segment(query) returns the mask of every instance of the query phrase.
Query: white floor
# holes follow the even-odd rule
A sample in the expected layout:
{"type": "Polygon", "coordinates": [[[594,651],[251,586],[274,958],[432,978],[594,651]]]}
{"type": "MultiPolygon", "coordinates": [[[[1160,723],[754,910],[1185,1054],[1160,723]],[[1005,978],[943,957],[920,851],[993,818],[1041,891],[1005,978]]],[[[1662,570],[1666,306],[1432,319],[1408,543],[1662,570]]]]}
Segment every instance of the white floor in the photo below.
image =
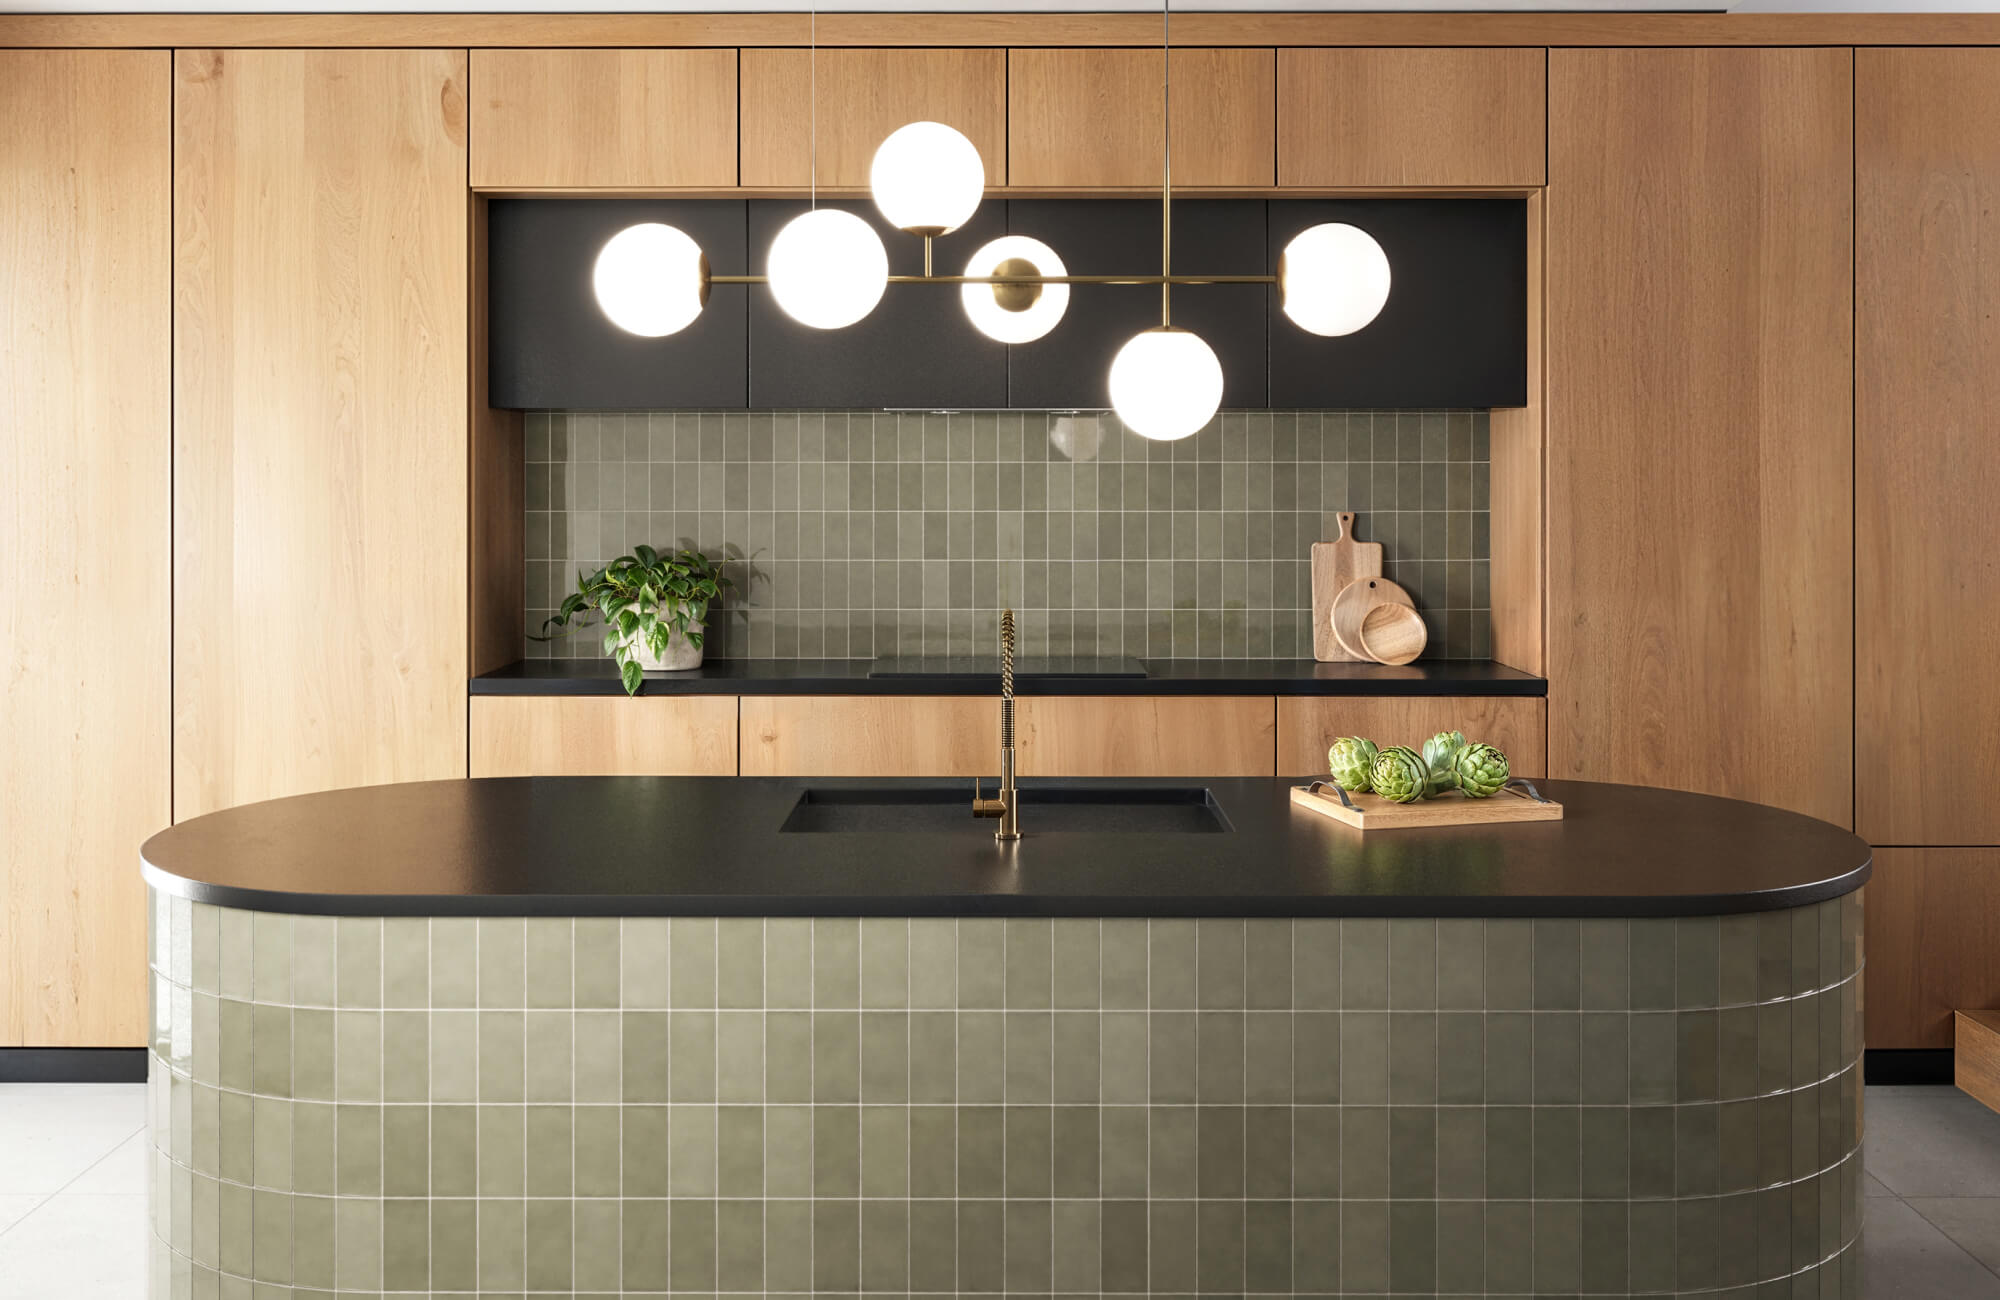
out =
{"type": "MultiPolygon", "coordinates": [[[[145,1293],[147,1238],[142,1085],[54,1085],[0,1084],[0,1300],[141,1300],[145,1293]]],[[[1867,1088],[1865,1275],[1867,1300],[2000,1300],[2000,1117],[1954,1089],[1938,1087],[1867,1088]]]]}

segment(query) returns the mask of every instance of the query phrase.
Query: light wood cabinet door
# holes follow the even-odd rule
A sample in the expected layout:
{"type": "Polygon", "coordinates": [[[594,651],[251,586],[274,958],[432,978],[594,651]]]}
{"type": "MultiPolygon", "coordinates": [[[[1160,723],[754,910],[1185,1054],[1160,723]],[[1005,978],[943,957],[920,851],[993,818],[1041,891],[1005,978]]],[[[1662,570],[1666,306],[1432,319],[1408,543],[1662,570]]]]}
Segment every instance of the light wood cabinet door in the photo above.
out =
{"type": "Polygon", "coordinates": [[[1546,152],[1546,51],[1532,48],[1307,48],[1280,50],[1277,63],[1277,185],[1297,187],[1489,187],[1538,186],[1544,183],[1546,152]]]}
{"type": "Polygon", "coordinates": [[[174,812],[178,819],[252,800],[357,784],[463,776],[466,769],[467,590],[467,227],[462,51],[182,51],[176,53],[174,309],[174,812]]]}
{"type": "Polygon", "coordinates": [[[1288,696],[1277,700],[1277,775],[1288,777],[1322,776],[1328,772],[1328,750],[1335,740],[1347,736],[1363,736],[1383,747],[1396,743],[1420,749],[1423,742],[1440,731],[1459,730],[1471,741],[1491,744],[1507,753],[1512,774],[1534,778],[1546,774],[1546,700],[1530,697],[1406,697],[1288,696]]]}
{"type": "Polygon", "coordinates": [[[1254,777],[1274,774],[1275,703],[1271,697],[1128,697],[1036,696],[1017,699],[1019,771],[1024,776],[1103,777],[1254,777]]]}
{"type": "MultiPolygon", "coordinates": [[[[1008,67],[1008,184],[1017,187],[1072,188],[1158,188],[1162,180],[1162,55],[1157,49],[1036,49],[1011,49],[1008,67]]],[[[1275,51],[1268,49],[1188,49],[1172,51],[1172,177],[1175,187],[1269,187],[1275,180],[1275,51]]]]}
{"type": "Polygon", "coordinates": [[[991,777],[998,773],[999,713],[996,699],[983,696],[744,696],[740,702],[740,774],[748,776],[991,777]]]}
{"type": "Polygon", "coordinates": [[[643,696],[632,698],[614,696],[524,697],[481,696],[470,700],[470,773],[473,777],[562,775],[567,776],[629,775],[732,776],[737,774],[737,698],[725,695],[643,696]]]}
{"type": "Polygon", "coordinates": [[[1866,953],[1865,1038],[1869,1048],[1948,1048],[1953,1046],[1951,1017],[1954,1010],[2000,1008],[2000,902],[2000,848],[1877,848],[1874,854],[1874,873],[1866,889],[1864,916],[1866,953]]]}
{"type": "Polygon", "coordinates": [[[725,49],[488,49],[471,51],[470,179],[475,188],[572,188],[732,187],[737,183],[738,84],[736,51],[725,49]]]}
{"type": "Polygon", "coordinates": [[[1549,775],[1667,786],[1766,802],[1852,824],[1852,52],[1842,49],[1568,50],[1550,54],[1548,397],[1549,775]]]}
{"type": "Polygon", "coordinates": [[[0,387],[0,764],[0,1046],[138,1046],[147,1037],[145,892],[137,871],[139,845],[170,819],[171,88],[169,55],[162,51],[0,51],[0,387]]]}
{"type": "Polygon", "coordinates": [[[1006,51],[997,49],[915,49],[820,49],[814,57],[802,49],[745,49],[741,52],[742,108],[741,184],[747,187],[806,187],[811,182],[816,148],[818,185],[839,188],[867,188],[874,152],[891,132],[911,122],[929,120],[952,126],[966,135],[981,154],[989,187],[1006,183],[1006,51]],[[812,110],[816,84],[817,126],[812,110]]]}
{"type": "Polygon", "coordinates": [[[1856,449],[1857,830],[1872,842],[1898,844],[2000,844],[2000,804],[1992,781],[2000,766],[2000,684],[1994,673],[2000,634],[2000,533],[1993,507],[2000,494],[2000,49],[1867,49],[1857,52],[1856,449]]]}

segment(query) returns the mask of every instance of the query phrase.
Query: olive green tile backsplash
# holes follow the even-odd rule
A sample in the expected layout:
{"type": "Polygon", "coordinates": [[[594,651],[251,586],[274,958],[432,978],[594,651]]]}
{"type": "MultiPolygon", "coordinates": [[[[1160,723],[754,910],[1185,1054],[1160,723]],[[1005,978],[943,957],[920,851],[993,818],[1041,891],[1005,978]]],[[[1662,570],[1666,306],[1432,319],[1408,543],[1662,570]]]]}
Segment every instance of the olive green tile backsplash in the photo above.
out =
{"type": "MultiPolygon", "coordinates": [[[[1385,574],[1408,589],[1432,630],[1426,659],[1490,656],[1488,418],[1486,411],[1357,411],[1224,412],[1201,433],[1177,443],[1148,443],[1106,413],[769,411],[535,412],[526,416],[526,631],[537,632],[578,573],[639,545],[691,545],[726,557],[740,590],[711,624],[708,653],[726,658],[859,658],[990,653],[1003,604],[1020,611],[1023,654],[1197,658],[1310,658],[1310,544],[1337,536],[1337,513],[1355,511],[1359,539],[1384,543],[1385,574]]],[[[528,657],[598,654],[596,635],[524,643],[528,657]]]]}

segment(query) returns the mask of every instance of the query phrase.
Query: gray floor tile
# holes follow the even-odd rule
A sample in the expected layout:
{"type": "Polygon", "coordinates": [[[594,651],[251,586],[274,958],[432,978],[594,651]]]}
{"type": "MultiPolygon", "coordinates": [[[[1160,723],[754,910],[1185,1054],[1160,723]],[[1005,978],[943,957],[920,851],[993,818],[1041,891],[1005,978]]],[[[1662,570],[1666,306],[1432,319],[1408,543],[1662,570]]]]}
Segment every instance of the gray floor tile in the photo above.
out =
{"type": "Polygon", "coordinates": [[[1877,1198],[1865,1202],[1864,1221],[1863,1300],[2000,1300],[2000,1278],[1905,1203],[1892,1198],[1877,1198]]]}
{"type": "Polygon", "coordinates": [[[1863,1172],[1863,1197],[1892,1197],[1896,1195],[1870,1173],[1863,1172]]]}
{"type": "Polygon", "coordinates": [[[101,1195],[60,1194],[50,1198],[0,1236],[0,1300],[128,1300],[145,1295],[149,1234],[145,1194],[101,1195]]]}
{"type": "Polygon", "coordinates": [[[144,1127],[145,1084],[19,1084],[0,1084],[0,1194],[46,1194],[58,1191],[144,1127]]]}
{"type": "Polygon", "coordinates": [[[1866,1143],[1865,1168],[1899,1197],[2000,1197],[2000,1116],[1953,1087],[1872,1087],[1867,1090],[1865,1109],[1866,1143]]]}
{"type": "Polygon", "coordinates": [[[1910,1198],[1906,1203],[1955,1242],[1990,1268],[2000,1272],[2000,1198],[1910,1198]]]}

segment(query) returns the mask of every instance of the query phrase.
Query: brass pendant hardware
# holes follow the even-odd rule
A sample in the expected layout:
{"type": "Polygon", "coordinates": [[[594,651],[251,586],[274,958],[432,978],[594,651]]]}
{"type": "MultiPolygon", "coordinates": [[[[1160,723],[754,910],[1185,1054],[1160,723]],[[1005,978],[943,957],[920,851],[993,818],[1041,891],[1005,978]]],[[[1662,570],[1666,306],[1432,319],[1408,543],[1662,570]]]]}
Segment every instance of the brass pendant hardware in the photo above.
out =
{"type": "Polygon", "coordinates": [[[994,267],[992,291],[997,305],[1003,310],[1016,313],[1028,311],[1042,296],[1042,284],[1015,277],[1036,277],[1040,269],[1026,258],[1005,258],[994,267]]]}

